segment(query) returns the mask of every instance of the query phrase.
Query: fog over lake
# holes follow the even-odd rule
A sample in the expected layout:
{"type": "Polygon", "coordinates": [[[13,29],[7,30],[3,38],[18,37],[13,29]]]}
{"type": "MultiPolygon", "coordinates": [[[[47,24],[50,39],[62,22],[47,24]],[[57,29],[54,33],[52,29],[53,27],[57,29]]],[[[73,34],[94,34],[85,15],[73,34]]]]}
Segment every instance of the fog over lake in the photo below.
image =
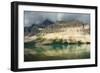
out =
{"type": "Polygon", "coordinates": [[[86,14],[80,13],[82,14],[78,13],[65,13],[51,12],[44,12],[30,11],[24,11],[24,25],[25,27],[30,26],[33,24],[39,24],[45,20],[48,19],[54,22],[59,21],[65,21],[78,20],[83,22],[86,23],[90,24],[90,14],[86,14]]]}

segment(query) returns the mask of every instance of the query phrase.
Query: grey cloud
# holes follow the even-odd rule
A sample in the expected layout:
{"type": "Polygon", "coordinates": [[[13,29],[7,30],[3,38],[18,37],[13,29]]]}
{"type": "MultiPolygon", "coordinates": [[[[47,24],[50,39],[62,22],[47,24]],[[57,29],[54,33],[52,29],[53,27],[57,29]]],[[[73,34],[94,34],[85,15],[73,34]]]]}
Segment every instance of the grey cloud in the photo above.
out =
{"type": "Polygon", "coordinates": [[[33,24],[38,24],[42,22],[46,19],[50,19],[51,21],[55,22],[59,20],[67,21],[72,20],[78,20],[86,23],[90,23],[90,14],[86,14],[72,13],[58,13],[52,12],[54,13],[50,12],[40,12],[28,11],[24,11],[24,21],[25,25],[24,23],[25,26],[29,26],[33,24]]]}

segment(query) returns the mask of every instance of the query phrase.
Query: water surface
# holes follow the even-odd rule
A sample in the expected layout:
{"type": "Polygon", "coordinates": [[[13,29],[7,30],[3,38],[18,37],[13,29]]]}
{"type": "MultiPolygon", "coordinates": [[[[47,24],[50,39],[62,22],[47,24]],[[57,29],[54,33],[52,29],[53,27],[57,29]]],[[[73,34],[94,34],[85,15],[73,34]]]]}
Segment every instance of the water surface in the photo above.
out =
{"type": "Polygon", "coordinates": [[[62,60],[77,59],[85,59],[90,58],[90,44],[59,44],[45,45],[33,45],[32,44],[24,46],[25,50],[24,48],[24,61],[40,61],[55,60],[62,60]]]}

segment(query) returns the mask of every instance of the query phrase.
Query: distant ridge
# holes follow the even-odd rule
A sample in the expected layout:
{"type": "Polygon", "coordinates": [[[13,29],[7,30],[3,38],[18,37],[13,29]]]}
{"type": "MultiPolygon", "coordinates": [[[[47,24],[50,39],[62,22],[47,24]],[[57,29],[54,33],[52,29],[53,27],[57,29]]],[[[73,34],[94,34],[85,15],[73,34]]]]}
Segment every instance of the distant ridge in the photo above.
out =
{"type": "Polygon", "coordinates": [[[52,20],[47,19],[45,20],[40,24],[43,25],[47,26],[53,24],[55,23],[51,21],[52,20]]]}
{"type": "Polygon", "coordinates": [[[33,35],[37,34],[42,31],[47,31],[45,30],[51,29],[48,31],[52,31],[50,30],[57,32],[58,30],[61,31],[58,29],[63,28],[65,28],[74,27],[72,28],[77,27],[84,27],[82,28],[86,27],[84,26],[89,24],[82,22],[78,20],[64,21],[60,21],[54,22],[48,19],[45,20],[39,24],[34,24],[29,27],[24,27],[24,30],[25,36],[28,35],[32,36],[33,35]],[[41,29],[41,30],[40,31],[40,29],[41,29]]]}

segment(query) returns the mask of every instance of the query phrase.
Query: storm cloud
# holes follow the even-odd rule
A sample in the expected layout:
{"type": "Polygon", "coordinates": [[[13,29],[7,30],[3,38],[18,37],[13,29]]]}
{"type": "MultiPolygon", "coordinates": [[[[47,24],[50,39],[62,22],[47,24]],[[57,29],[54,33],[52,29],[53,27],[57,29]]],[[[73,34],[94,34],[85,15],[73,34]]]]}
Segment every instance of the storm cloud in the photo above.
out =
{"type": "Polygon", "coordinates": [[[45,12],[31,11],[24,11],[24,26],[31,26],[33,24],[39,24],[45,20],[48,19],[54,22],[59,21],[67,21],[74,20],[78,20],[82,22],[90,24],[90,14],[86,14],[80,13],[82,14],[78,13],[64,13],[50,12],[45,12]]]}

